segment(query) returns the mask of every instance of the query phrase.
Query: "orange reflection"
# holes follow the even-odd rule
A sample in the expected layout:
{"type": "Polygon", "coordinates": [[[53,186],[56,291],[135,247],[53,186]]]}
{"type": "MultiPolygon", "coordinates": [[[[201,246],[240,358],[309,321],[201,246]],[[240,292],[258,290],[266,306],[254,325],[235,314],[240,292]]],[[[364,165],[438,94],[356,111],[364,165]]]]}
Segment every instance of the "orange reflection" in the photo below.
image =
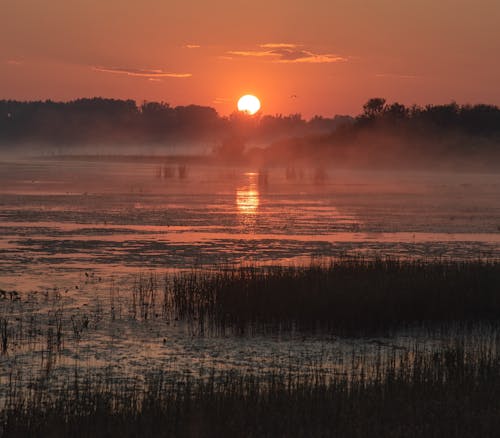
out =
{"type": "Polygon", "coordinates": [[[240,218],[243,224],[247,226],[255,225],[256,218],[260,202],[257,182],[258,174],[256,173],[245,173],[245,176],[248,177],[248,185],[241,187],[236,190],[236,204],[240,218]]]}

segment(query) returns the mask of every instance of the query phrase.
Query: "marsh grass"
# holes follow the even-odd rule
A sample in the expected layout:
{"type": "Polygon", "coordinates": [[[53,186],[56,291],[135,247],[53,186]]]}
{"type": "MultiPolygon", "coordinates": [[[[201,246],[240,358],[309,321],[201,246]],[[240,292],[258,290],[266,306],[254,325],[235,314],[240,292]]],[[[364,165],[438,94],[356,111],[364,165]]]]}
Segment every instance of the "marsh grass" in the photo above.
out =
{"type": "Polygon", "coordinates": [[[414,325],[485,320],[496,320],[500,318],[500,263],[496,261],[476,261],[456,262],[439,260],[425,261],[394,260],[390,259],[369,260],[353,258],[306,266],[258,267],[254,266],[183,273],[166,280],[171,296],[171,309],[175,317],[197,322],[203,332],[207,329],[218,332],[229,330],[244,333],[257,328],[276,329],[321,330],[369,334],[381,330],[414,325]]]}
{"type": "Polygon", "coordinates": [[[494,437],[500,432],[500,405],[497,400],[500,383],[500,357],[496,346],[469,354],[458,344],[442,351],[431,353],[417,349],[411,352],[397,353],[374,362],[365,358],[337,373],[289,374],[286,368],[265,376],[226,371],[222,372],[213,371],[204,378],[170,376],[158,370],[147,374],[142,385],[131,379],[127,380],[89,376],[82,380],[76,378],[54,391],[48,391],[46,386],[34,384],[29,392],[15,392],[15,382],[1,414],[1,429],[4,437],[160,437],[209,437],[232,436],[259,437],[302,437],[325,436],[363,437],[494,437]]]}
{"type": "Polygon", "coordinates": [[[359,336],[375,336],[413,328],[435,331],[448,326],[466,328],[478,322],[497,324],[500,320],[500,261],[478,261],[455,262],[445,261],[369,260],[353,258],[311,264],[306,266],[250,266],[201,269],[162,275],[155,273],[138,275],[129,286],[111,283],[108,294],[93,296],[90,290],[89,306],[76,307],[67,296],[56,289],[11,300],[8,295],[0,301],[0,357],[16,354],[19,349],[41,349],[58,353],[94,333],[116,324],[134,323],[164,325],[184,324],[193,336],[246,335],[291,332],[359,336]]]}
{"type": "Polygon", "coordinates": [[[432,261],[368,260],[353,258],[293,267],[269,267],[253,266],[216,268],[169,274],[145,274],[138,276],[127,291],[113,283],[107,296],[95,297],[87,307],[76,308],[68,297],[56,290],[21,298],[6,294],[0,303],[0,362],[11,367],[0,377],[0,437],[154,437],[228,436],[273,437],[308,436],[377,437],[484,437],[500,435],[500,339],[499,262],[471,261],[464,262],[432,261]],[[281,363],[263,370],[211,368],[197,374],[190,370],[151,370],[148,363],[128,374],[99,373],[80,358],[80,348],[94,337],[109,336],[115,328],[125,328],[128,337],[145,331],[153,336],[157,328],[177,321],[191,325],[190,336],[280,330],[334,332],[338,334],[373,336],[384,330],[401,330],[416,325],[429,336],[412,340],[404,347],[376,344],[364,353],[343,354],[335,363],[320,362],[281,363]],[[72,372],[67,373],[67,357],[72,358],[72,372]],[[33,362],[16,360],[28,353],[33,362]]]}
{"type": "Polygon", "coordinates": [[[252,266],[217,268],[165,274],[145,274],[137,276],[129,288],[111,283],[109,295],[90,297],[90,305],[78,308],[57,290],[16,299],[4,298],[0,301],[0,357],[14,355],[21,349],[44,350],[57,353],[100,330],[119,324],[137,323],[163,325],[184,324],[193,336],[209,336],[295,332],[316,332],[336,335],[373,336],[411,329],[435,331],[448,326],[459,327],[466,330],[468,325],[485,322],[497,325],[500,320],[500,261],[470,261],[465,262],[431,261],[368,260],[353,258],[303,266],[278,266],[272,267],[252,266]]]}

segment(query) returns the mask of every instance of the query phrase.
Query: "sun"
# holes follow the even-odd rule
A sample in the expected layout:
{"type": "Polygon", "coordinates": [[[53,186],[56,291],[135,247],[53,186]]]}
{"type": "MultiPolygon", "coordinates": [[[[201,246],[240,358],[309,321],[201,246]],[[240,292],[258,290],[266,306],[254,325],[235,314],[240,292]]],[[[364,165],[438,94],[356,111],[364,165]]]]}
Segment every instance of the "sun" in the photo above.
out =
{"type": "Polygon", "coordinates": [[[256,96],[248,94],[243,96],[238,100],[237,107],[239,111],[244,112],[248,114],[253,115],[258,112],[261,107],[260,100],[256,96]]]}

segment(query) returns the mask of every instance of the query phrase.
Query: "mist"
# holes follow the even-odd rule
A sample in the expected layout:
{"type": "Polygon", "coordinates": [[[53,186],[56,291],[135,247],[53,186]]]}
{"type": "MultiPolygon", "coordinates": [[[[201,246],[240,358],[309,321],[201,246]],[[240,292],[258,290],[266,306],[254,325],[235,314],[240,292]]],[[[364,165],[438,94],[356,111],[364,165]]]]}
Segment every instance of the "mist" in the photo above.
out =
{"type": "Polygon", "coordinates": [[[94,98],[65,102],[30,102],[0,101],[0,147],[4,158],[24,156],[107,159],[139,157],[143,160],[155,161],[183,157],[206,164],[267,167],[324,166],[343,168],[379,169],[392,170],[407,169],[473,171],[499,171],[500,158],[500,108],[490,105],[467,105],[449,104],[406,107],[398,103],[388,103],[382,98],[373,98],[367,101],[358,116],[314,117],[306,121],[300,114],[282,115],[250,115],[236,112],[227,117],[220,116],[213,108],[194,105],[173,108],[168,103],[146,102],[139,106],[134,101],[94,98]]]}

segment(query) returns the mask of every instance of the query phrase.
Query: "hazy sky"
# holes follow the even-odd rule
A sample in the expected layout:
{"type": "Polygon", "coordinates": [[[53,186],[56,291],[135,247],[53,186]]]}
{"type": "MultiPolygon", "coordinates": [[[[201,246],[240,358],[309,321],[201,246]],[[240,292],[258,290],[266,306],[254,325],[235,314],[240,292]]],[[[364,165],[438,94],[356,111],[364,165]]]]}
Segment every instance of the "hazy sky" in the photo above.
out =
{"type": "Polygon", "coordinates": [[[264,113],[301,113],[306,116],[357,113],[369,97],[381,96],[407,104],[446,103],[455,100],[460,103],[500,103],[500,0],[291,0],[286,1],[258,0],[190,0],[0,0],[0,98],[69,100],[78,97],[98,96],[163,101],[178,105],[194,103],[213,106],[223,115],[236,109],[236,100],[242,94],[253,93],[261,99],[264,113]]]}

